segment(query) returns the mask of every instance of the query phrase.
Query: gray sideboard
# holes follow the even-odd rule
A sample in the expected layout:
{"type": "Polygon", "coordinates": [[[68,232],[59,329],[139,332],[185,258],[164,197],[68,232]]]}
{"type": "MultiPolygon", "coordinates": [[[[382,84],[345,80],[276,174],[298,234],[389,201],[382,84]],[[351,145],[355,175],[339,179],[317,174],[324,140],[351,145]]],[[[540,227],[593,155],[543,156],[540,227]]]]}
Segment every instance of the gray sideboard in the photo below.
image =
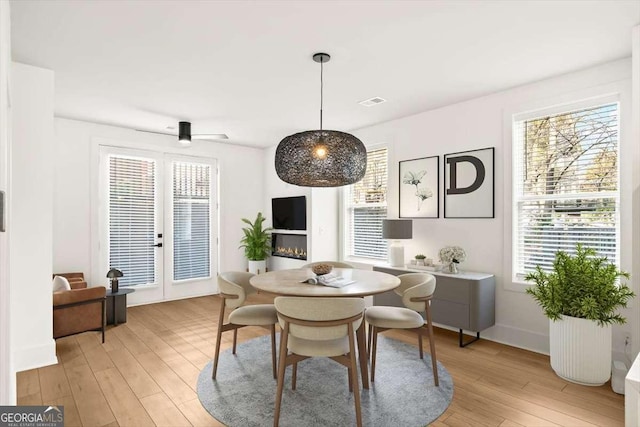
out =
{"type": "MultiPolygon", "coordinates": [[[[374,266],[373,270],[396,275],[419,272],[431,274],[436,277],[436,288],[431,304],[432,318],[434,322],[454,327],[459,329],[459,346],[463,347],[479,339],[481,331],[495,325],[495,278],[492,274],[469,272],[463,272],[456,274],[449,274],[442,272],[435,272],[383,266],[374,266]],[[470,341],[464,342],[463,335],[464,330],[476,332],[476,337],[470,341]]],[[[392,291],[374,296],[374,305],[403,306],[401,298],[392,291]]]]}

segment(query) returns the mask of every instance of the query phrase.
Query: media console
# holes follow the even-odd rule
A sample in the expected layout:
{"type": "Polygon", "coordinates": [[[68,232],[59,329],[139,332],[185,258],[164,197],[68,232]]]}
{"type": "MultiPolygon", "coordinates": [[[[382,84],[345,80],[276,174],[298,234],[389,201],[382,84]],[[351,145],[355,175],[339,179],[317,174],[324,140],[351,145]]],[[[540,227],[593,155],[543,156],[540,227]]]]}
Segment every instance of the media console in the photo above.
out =
{"type": "MultiPolygon", "coordinates": [[[[492,274],[471,272],[461,272],[457,274],[449,274],[442,272],[435,272],[394,267],[380,266],[374,266],[373,270],[395,275],[418,272],[431,274],[436,277],[436,287],[431,305],[432,318],[434,322],[458,328],[459,332],[459,346],[463,347],[479,339],[481,331],[495,325],[495,278],[492,274]],[[476,337],[464,343],[463,336],[463,331],[472,331],[476,333],[476,337]]],[[[401,298],[392,291],[374,296],[374,305],[403,306],[401,298]]]]}

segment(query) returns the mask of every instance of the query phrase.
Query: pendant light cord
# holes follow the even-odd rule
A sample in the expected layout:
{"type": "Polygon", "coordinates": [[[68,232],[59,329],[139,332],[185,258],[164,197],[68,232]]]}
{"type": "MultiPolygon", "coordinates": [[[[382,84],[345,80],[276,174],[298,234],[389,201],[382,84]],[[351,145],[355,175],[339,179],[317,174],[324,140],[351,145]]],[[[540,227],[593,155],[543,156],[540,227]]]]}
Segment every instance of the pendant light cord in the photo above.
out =
{"type": "Polygon", "coordinates": [[[323,68],[324,58],[320,61],[321,65],[321,74],[320,78],[321,88],[321,97],[320,116],[320,129],[322,132],[323,126],[323,68]]]}

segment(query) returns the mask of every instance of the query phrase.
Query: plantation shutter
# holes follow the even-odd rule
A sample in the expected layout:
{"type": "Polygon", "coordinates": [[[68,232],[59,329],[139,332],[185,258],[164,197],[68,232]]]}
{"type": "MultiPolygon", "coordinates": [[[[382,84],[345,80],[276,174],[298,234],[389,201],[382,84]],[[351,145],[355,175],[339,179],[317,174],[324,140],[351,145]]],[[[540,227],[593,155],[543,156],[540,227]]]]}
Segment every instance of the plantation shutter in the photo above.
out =
{"type": "Polygon", "coordinates": [[[387,206],[386,202],[388,169],[386,148],[368,151],[367,158],[367,169],[364,177],[360,182],[345,188],[346,219],[345,224],[346,233],[345,256],[379,259],[387,259],[387,242],[382,239],[382,220],[387,218],[387,206]]]}
{"type": "Polygon", "coordinates": [[[619,185],[618,164],[619,152],[618,103],[604,105],[526,120],[516,121],[514,125],[514,149],[513,170],[514,192],[514,275],[519,279],[539,265],[546,270],[551,270],[555,254],[559,250],[573,252],[577,243],[594,248],[600,256],[605,256],[612,262],[619,264],[619,185]]]}
{"type": "Polygon", "coordinates": [[[173,162],[172,166],[173,174],[173,228],[174,237],[173,258],[174,266],[173,281],[209,277],[211,268],[210,261],[211,248],[210,243],[211,227],[211,165],[182,162],[173,162]]]}
{"type": "Polygon", "coordinates": [[[124,275],[119,281],[120,286],[145,285],[155,284],[156,279],[155,274],[156,252],[154,247],[156,215],[155,206],[156,178],[157,169],[155,160],[144,159],[115,155],[109,155],[109,262],[110,268],[116,268],[122,271],[124,275]]]}

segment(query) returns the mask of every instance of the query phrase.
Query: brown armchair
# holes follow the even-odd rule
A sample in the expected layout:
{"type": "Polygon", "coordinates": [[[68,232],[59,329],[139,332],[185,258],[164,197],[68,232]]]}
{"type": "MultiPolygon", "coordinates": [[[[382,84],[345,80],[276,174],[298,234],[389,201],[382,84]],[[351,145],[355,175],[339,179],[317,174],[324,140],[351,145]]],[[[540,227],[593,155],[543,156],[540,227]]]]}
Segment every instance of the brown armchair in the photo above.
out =
{"type": "Polygon", "coordinates": [[[70,284],[72,290],[53,292],[53,333],[54,339],[88,331],[101,331],[103,344],[105,340],[106,308],[106,288],[102,286],[88,288],[82,273],[65,273],[56,275],[66,277],[70,284]]]}

